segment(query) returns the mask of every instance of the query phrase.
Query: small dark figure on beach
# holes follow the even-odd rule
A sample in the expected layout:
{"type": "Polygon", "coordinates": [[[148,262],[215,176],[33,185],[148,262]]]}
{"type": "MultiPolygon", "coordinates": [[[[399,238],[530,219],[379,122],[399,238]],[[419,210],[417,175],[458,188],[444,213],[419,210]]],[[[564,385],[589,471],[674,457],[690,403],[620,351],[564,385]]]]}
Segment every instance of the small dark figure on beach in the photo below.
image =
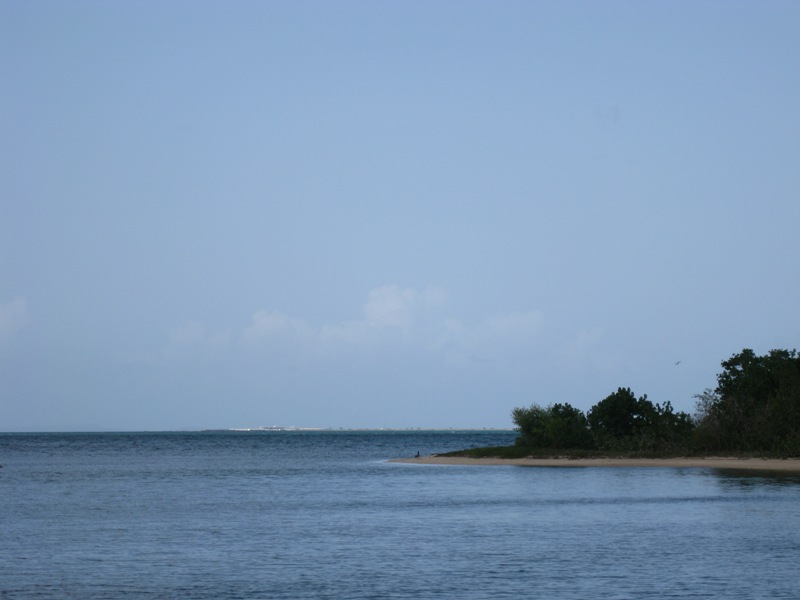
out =
{"type": "Polygon", "coordinates": [[[415,458],[419,458],[420,456],[419,450],[416,454],[415,458]]]}

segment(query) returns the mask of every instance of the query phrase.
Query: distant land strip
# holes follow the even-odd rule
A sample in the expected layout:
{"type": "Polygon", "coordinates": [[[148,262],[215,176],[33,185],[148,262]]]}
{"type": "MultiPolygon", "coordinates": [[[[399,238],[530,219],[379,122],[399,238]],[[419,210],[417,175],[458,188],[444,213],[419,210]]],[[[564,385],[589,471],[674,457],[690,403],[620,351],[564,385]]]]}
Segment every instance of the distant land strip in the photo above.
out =
{"type": "Polygon", "coordinates": [[[678,468],[703,468],[729,470],[800,472],[800,459],[795,458],[789,459],[718,457],[639,458],[568,458],[564,457],[546,458],[476,458],[445,456],[433,455],[393,459],[389,462],[435,465],[502,466],[545,467],[655,467],[678,468]]]}

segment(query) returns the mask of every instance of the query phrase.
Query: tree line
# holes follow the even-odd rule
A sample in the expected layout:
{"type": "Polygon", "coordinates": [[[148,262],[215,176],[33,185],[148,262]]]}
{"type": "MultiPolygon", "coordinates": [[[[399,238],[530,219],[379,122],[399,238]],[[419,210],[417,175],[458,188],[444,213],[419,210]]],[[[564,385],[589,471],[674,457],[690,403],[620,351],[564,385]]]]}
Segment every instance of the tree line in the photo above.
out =
{"type": "Polygon", "coordinates": [[[717,387],[696,395],[696,413],[676,412],[670,402],[653,404],[645,395],[637,398],[630,388],[620,388],[596,404],[586,413],[568,403],[514,408],[511,416],[519,432],[516,444],[532,450],[569,450],[663,454],[706,454],[716,452],[760,453],[781,456],[800,456],[800,357],[796,350],[773,350],[759,357],[749,348],[721,363],[723,370],[717,376],[717,387]]]}

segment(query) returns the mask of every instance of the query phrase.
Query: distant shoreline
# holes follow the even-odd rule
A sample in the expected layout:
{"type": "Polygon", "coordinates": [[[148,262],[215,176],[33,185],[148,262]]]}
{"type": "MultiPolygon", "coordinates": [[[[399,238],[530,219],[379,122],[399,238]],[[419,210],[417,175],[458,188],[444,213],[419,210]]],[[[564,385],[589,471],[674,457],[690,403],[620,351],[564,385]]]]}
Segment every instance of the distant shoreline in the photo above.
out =
{"type": "Polygon", "coordinates": [[[392,459],[388,462],[431,465],[496,466],[549,467],[569,467],[576,468],[599,467],[650,467],[673,468],[702,468],[730,470],[800,472],[800,459],[777,459],[718,457],[642,458],[514,458],[473,458],[430,455],[416,458],[404,458],[392,459]]]}

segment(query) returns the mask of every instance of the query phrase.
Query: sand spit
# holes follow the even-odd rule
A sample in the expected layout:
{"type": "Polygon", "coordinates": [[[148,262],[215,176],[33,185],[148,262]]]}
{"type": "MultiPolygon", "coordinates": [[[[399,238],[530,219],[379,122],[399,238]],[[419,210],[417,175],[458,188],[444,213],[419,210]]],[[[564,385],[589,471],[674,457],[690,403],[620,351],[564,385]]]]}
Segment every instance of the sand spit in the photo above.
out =
{"type": "Polygon", "coordinates": [[[800,472],[800,459],[774,459],[719,457],[651,459],[629,458],[583,458],[579,459],[561,458],[523,458],[513,459],[491,458],[470,458],[430,455],[417,458],[394,459],[389,462],[435,465],[505,466],[548,467],[652,467],[729,469],[766,471],[800,472]]]}

